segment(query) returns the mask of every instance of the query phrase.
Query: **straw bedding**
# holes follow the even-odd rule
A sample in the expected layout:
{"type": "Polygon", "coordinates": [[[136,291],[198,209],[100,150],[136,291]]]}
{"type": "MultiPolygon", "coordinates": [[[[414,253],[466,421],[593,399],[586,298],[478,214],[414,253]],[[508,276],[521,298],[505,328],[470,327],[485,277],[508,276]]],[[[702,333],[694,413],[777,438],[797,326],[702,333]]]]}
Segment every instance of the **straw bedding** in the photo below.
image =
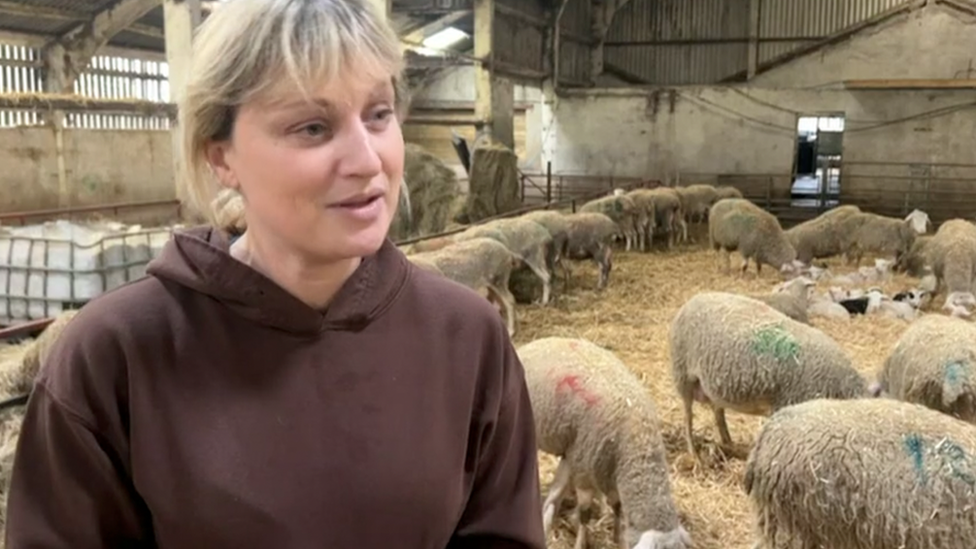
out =
{"type": "MultiPolygon", "coordinates": [[[[698,549],[750,549],[754,540],[751,508],[741,486],[745,458],[763,419],[729,412],[728,423],[738,455],[730,461],[720,457],[713,417],[706,407],[695,406],[695,435],[706,466],[693,468],[682,439],[683,411],[671,382],[667,336],[670,322],[679,307],[697,291],[714,290],[753,293],[768,292],[779,280],[776,271],[766,269],[758,280],[753,267],[744,278],[737,274],[726,276],[719,272],[716,254],[702,249],[676,249],[672,252],[641,254],[616,251],[609,287],[602,294],[595,292],[596,266],[586,262],[573,264],[573,284],[568,294],[561,294],[553,306],[520,305],[517,310],[519,331],[514,338],[516,346],[543,336],[566,336],[587,338],[613,351],[643,379],[657,404],[667,449],[675,500],[698,549]]],[[[908,323],[897,319],[857,316],[846,322],[814,317],[810,321],[840,343],[850,353],[857,369],[871,381],[886,356],[908,323]]],[[[594,549],[615,549],[610,534],[612,516],[606,505],[593,532],[594,549]]],[[[556,549],[571,548],[575,536],[565,513],[562,526],[556,529],[549,546],[556,549]]],[[[554,457],[540,453],[540,471],[544,493],[551,481],[557,461],[554,457]]],[[[882,286],[889,294],[915,286],[918,280],[897,276],[882,286]]],[[[841,260],[827,261],[835,275],[851,271],[841,260]]],[[[554,286],[561,289],[561,279],[554,286]]]]}

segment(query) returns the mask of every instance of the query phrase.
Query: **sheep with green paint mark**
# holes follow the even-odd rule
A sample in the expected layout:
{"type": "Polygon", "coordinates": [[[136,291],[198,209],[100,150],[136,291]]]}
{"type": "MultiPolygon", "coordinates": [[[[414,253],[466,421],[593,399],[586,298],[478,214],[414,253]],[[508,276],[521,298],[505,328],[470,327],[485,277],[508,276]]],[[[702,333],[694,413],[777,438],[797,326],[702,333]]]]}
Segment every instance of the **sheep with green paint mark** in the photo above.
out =
{"type": "Polygon", "coordinates": [[[956,549],[976,547],[976,427],[920,405],[889,399],[865,399],[843,400],[818,399],[780,409],[765,422],[746,463],[744,488],[754,507],[759,539],[753,549],[956,549]]]}
{"type": "Polygon", "coordinates": [[[692,439],[694,401],[711,406],[722,444],[729,447],[732,443],[725,417],[725,408],[751,415],[767,415],[783,407],[817,398],[855,398],[868,396],[866,381],[858,374],[845,350],[826,334],[812,326],[795,321],[761,301],[742,295],[720,292],[702,292],[689,299],[678,311],[671,324],[669,338],[673,382],[684,404],[686,442],[689,453],[698,456],[692,439]]]}
{"type": "Polygon", "coordinates": [[[881,369],[876,382],[871,385],[871,391],[876,397],[885,394],[895,399],[920,404],[976,425],[976,326],[966,320],[935,314],[922,317],[910,324],[896,343],[881,369]]]}

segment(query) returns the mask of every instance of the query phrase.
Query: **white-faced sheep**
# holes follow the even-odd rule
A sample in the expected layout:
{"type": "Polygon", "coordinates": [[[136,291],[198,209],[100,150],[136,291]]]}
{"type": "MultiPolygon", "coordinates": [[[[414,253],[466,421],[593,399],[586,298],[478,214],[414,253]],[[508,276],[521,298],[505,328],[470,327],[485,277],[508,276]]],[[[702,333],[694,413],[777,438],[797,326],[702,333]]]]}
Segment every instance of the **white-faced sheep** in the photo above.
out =
{"type": "MultiPolygon", "coordinates": [[[[585,212],[579,212],[565,215],[568,225],[568,236],[567,253],[569,258],[574,260],[591,259],[599,266],[599,275],[597,285],[598,290],[605,288],[609,281],[610,273],[612,269],[612,251],[611,242],[617,231],[617,226],[608,216],[599,213],[585,212]]],[[[566,271],[566,282],[567,288],[569,283],[569,272],[566,271]]]]}
{"type": "Polygon", "coordinates": [[[746,272],[751,258],[756,264],[758,275],[761,271],[761,265],[766,264],[780,270],[782,274],[796,274],[803,265],[797,260],[795,251],[786,237],[778,220],[770,213],[763,210],[748,200],[742,199],[722,199],[714,204],[709,215],[709,232],[711,247],[718,251],[724,252],[724,268],[727,273],[731,271],[731,252],[738,251],[743,257],[742,273],[746,272]]]}
{"type": "Polygon", "coordinates": [[[755,509],[760,549],[958,549],[976,546],[976,427],[920,405],[889,399],[830,400],[820,399],[781,409],[765,422],[745,466],[744,487],[755,509]]]}
{"type": "Polygon", "coordinates": [[[547,229],[538,223],[521,217],[496,219],[481,225],[474,226],[457,235],[454,241],[459,242],[467,239],[484,237],[496,239],[521,258],[522,262],[539,278],[543,285],[542,304],[548,304],[551,293],[551,276],[548,266],[554,257],[553,238],[547,229]]]}
{"type": "Polygon", "coordinates": [[[904,219],[892,218],[872,213],[862,212],[845,217],[841,222],[842,247],[849,262],[857,266],[865,253],[892,254],[896,260],[903,254],[908,252],[914,243],[915,238],[926,230],[927,215],[917,210],[904,219]]]}
{"type": "Polygon", "coordinates": [[[844,250],[843,246],[842,229],[841,221],[854,214],[862,212],[857,206],[845,205],[833,208],[821,214],[815,218],[796,225],[785,231],[787,237],[796,252],[798,260],[809,265],[813,259],[826,258],[841,254],[844,250]]]}
{"type": "Polygon", "coordinates": [[[923,405],[971,423],[976,423],[976,326],[965,320],[934,314],[924,316],[911,324],[901,335],[878,374],[877,381],[871,385],[871,392],[876,396],[884,394],[896,399],[923,405]]]}
{"type": "Polygon", "coordinates": [[[535,419],[539,450],[559,457],[560,461],[543,508],[544,528],[549,534],[554,516],[567,489],[574,486],[577,493],[577,547],[585,547],[590,508],[597,493],[604,494],[614,511],[614,536],[622,547],[641,549],[691,549],[691,538],[682,526],[672,497],[668,466],[655,406],[647,390],[631,371],[611,352],[587,340],[555,337],[547,337],[521,346],[517,352],[523,365],[535,419]]]}
{"type": "Polygon", "coordinates": [[[505,315],[509,334],[515,335],[515,299],[508,287],[512,271],[521,262],[521,258],[512,252],[498,240],[489,238],[473,238],[468,240],[457,242],[439,250],[407,256],[415,265],[428,264],[434,267],[447,278],[479,292],[487,292],[489,299],[501,307],[505,315]]]}
{"type": "MultiPolygon", "coordinates": [[[[926,254],[931,263],[932,269],[937,281],[937,293],[943,289],[949,294],[976,294],[976,226],[963,219],[952,219],[943,223],[926,246],[926,254]]],[[[950,304],[947,298],[946,305],[950,304]]]]}
{"type": "Polygon", "coordinates": [[[625,240],[625,249],[629,251],[635,246],[638,235],[637,231],[638,213],[636,206],[631,199],[624,195],[616,196],[611,195],[592,200],[584,204],[579,208],[578,212],[602,213],[614,221],[618,227],[618,232],[625,240]]]}
{"type": "Polygon", "coordinates": [[[712,408],[723,446],[732,444],[725,417],[725,408],[752,415],[766,415],[782,407],[816,398],[855,398],[867,395],[866,382],[853,367],[850,358],[840,345],[816,328],[793,320],[764,303],[745,296],[720,292],[704,292],[694,296],[679,309],[671,324],[669,335],[673,382],[684,404],[686,441],[689,452],[697,457],[692,437],[693,420],[692,407],[695,400],[712,408]]]}
{"type": "Polygon", "coordinates": [[[810,324],[808,310],[810,302],[809,298],[810,288],[816,284],[806,277],[799,277],[777,285],[770,294],[756,294],[749,296],[763,302],[794,320],[806,324],[810,324]]]}

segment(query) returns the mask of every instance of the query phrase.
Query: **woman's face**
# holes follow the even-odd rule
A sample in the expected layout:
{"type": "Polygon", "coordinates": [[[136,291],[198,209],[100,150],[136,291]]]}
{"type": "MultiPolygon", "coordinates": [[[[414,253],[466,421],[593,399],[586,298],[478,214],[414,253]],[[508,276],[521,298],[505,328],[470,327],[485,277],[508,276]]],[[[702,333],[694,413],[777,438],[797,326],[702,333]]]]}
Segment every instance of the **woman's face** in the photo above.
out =
{"type": "Polygon", "coordinates": [[[401,129],[394,113],[394,90],[391,79],[370,80],[347,74],[311,92],[310,102],[297,90],[278,85],[278,92],[239,107],[230,140],[210,145],[208,156],[223,184],[238,189],[245,198],[249,238],[300,253],[308,263],[326,263],[373,254],[382,245],[397,206],[404,167],[404,146],[401,129]]]}

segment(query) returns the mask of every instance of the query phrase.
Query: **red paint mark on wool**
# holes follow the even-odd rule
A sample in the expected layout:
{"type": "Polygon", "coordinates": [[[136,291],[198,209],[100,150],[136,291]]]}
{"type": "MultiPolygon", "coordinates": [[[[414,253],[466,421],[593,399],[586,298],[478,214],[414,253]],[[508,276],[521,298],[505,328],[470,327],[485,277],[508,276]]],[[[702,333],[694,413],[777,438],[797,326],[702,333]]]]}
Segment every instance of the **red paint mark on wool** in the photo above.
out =
{"type": "Polygon", "coordinates": [[[556,388],[557,392],[567,390],[584,400],[587,406],[590,407],[599,403],[600,398],[586,389],[581,382],[578,375],[565,375],[559,379],[556,388]]]}

